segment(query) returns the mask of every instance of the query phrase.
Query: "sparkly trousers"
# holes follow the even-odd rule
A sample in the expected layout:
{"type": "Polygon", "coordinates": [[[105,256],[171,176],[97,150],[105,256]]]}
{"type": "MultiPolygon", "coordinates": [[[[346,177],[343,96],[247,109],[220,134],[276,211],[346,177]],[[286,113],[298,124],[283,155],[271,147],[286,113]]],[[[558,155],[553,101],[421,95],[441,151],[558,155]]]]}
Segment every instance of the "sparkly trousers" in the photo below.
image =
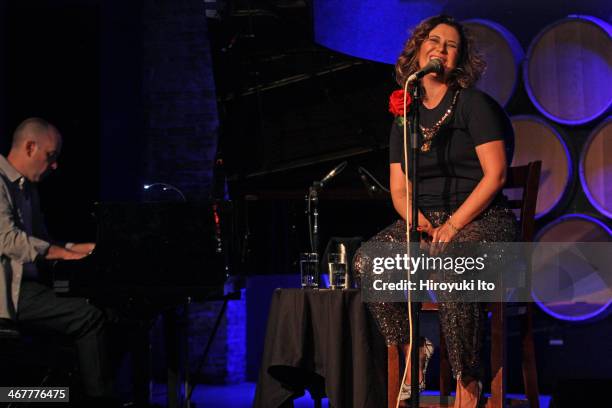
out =
{"type": "MultiPolygon", "coordinates": [[[[482,379],[481,355],[486,319],[483,303],[447,302],[439,302],[439,315],[442,331],[445,337],[450,362],[455,379],[473,378],[482,379]]],[[[459,231],[453,238],[453,242],[511,242],[517,239],[518,225],[513,212],[505,207],[496,206],[488,209],[459,231]]],[[[409,340],[409,328],[406,302],[380,302],[367,303],[387,344],[407,344],[409,340]]],[[[406,224],[404,220],[399,220],[375,235],[369,242],[396,242],[401,243],[406,241],[406,224]]],[[[359,277],[372,272],[371,260],[359,250],[354,257],[354,267],[359,282],[359,277]]],[[[445,222],[452,213],[445,211],[427,211],[422,212],[435,228],[445,222]]]]}

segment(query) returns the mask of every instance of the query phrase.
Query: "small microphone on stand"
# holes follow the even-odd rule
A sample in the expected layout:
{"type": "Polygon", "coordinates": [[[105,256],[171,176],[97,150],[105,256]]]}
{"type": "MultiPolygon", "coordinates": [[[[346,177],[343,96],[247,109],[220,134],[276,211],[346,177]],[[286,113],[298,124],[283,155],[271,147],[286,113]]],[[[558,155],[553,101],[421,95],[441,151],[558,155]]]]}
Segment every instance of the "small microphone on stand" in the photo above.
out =
{"type": "Polygon", "coordinates": [[[359,166],[358,171],[360,177],[370,196],[377,194],[383,191],[386,193],[390,193],[390,190],[381,184],[369,171],[363,167],[359,166]]]}
{"type": "Polygon", "coordinates": [[[321,181],[315,181],[309,189],[306,197],[307,203],[307,215],[311,247],[311,251],[318,254],[319,242],[319,234],[318,219],[319,215],[318,210],[318,196],[319,192],[324,186],[328,182],[342,171],[343,171],[349,162],[345,161],[333,168],[321,181]]]}
{"type": "Polygon", "coordinates": [[[318,182],[318,186],[321,188],[329,181],[337,175],[344,170],[348,163],[347,161],[344,161],[329,172],[322,180],[318,182]]]}
{"type": "Polygon", "coordinates": [[[368,178],[363,170],[365,170],[361,167],[359,167],[358,170],[359,175],[361,180],[367,191],[369,196],[371,197],[375,195],[378,191],[378,187],[369,182],[368,178]]]}
{"type": "Polygon", "coordinates": [[[408,77],[407,82],[410,83],[415,81],[419,79],[430,73],[434,73],[441,74],[444,72],[444,67],[441,59],[435,58],[427,63],[422,69],[414,73],[408,77]]]}

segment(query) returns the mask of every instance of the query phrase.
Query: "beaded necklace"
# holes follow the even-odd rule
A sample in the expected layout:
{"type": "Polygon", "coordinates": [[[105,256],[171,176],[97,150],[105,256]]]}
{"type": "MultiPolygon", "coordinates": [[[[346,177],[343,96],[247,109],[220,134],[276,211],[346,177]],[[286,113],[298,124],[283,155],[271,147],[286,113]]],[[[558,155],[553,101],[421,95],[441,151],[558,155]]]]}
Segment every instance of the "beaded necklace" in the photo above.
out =
{"type": "Polygon", "coordinates": [[[420,129],[423,135],[423,142],[420,148],[422,152],[427,152],[430,150],[433,139],[443,125],[453,112],[460,90],[457,90],[454,95],[451,104],[442,117],[431,127],[427,128],[421,125],[420,124],[420,129]]]}

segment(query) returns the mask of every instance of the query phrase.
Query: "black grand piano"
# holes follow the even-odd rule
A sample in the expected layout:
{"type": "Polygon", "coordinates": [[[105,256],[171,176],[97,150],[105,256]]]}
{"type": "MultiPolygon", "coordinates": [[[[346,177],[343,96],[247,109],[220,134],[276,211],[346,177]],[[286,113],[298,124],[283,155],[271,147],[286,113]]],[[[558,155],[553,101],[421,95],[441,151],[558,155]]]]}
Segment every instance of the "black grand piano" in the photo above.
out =
{"type": "Polygon", "coordinates": [[[152,203],[96,203],[94,211],[97,228],[95,250],[87,257],[77,261],[58,261],[53,268],[53,285],[57,294],[63,296],[81,296],[110,311],[127,328],[126,339],[131,345],[134,368],[134,399],[137,406],[149,404],[149,334],[150,322],[161,313],[164,318],[164,331],[168,380],[168,407],[179,407],[178,385],[182,370],[183,382],[188,385],[184,395],[189,395],[189,376],[185,326],[177,316],[177,308],[181,307],[184,317],[191,301],[228,300],[236,295],[239,286],[230,275],[229,240],[231,224],[226,221],[230,203],[156,202],[152,203]]]}
{"type": "Polygon", "coordinates": [[[93,296],[105,302],[121,301],[139,298],[160,301],[188,296],[199,297],[215,294],[223,285],[228,277],[229,269],[226,246],[224,242],[222,215],[227,207],[220,204],[177,202],[161,202],[157,203],[96,203],[94,211],[97,226],[96,247],[92,254],[82,260],[58,262],[54,269],[54,286],[58,293],[93,296]]]}

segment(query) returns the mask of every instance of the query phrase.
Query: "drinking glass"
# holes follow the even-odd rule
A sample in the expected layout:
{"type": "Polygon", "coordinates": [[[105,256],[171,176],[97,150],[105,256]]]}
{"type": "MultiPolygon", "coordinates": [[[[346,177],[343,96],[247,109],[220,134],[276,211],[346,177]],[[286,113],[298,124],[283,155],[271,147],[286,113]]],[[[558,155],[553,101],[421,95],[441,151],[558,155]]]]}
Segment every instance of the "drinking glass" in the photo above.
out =
{"type": "Polygon", "coordinates": [[[318,266],[319,266],[317,253],[300,253],[300,262],[301,284],[302,288],[309,288],[314,289],[318,288],[318,266]]]}
{"type": "Polygon", "coordinates": [[[343,289],[347,287],[348,275],[346,259],[346,253],[330,253],[328,256],[328,267],[330,287],[332,289],[343,289]]]}

